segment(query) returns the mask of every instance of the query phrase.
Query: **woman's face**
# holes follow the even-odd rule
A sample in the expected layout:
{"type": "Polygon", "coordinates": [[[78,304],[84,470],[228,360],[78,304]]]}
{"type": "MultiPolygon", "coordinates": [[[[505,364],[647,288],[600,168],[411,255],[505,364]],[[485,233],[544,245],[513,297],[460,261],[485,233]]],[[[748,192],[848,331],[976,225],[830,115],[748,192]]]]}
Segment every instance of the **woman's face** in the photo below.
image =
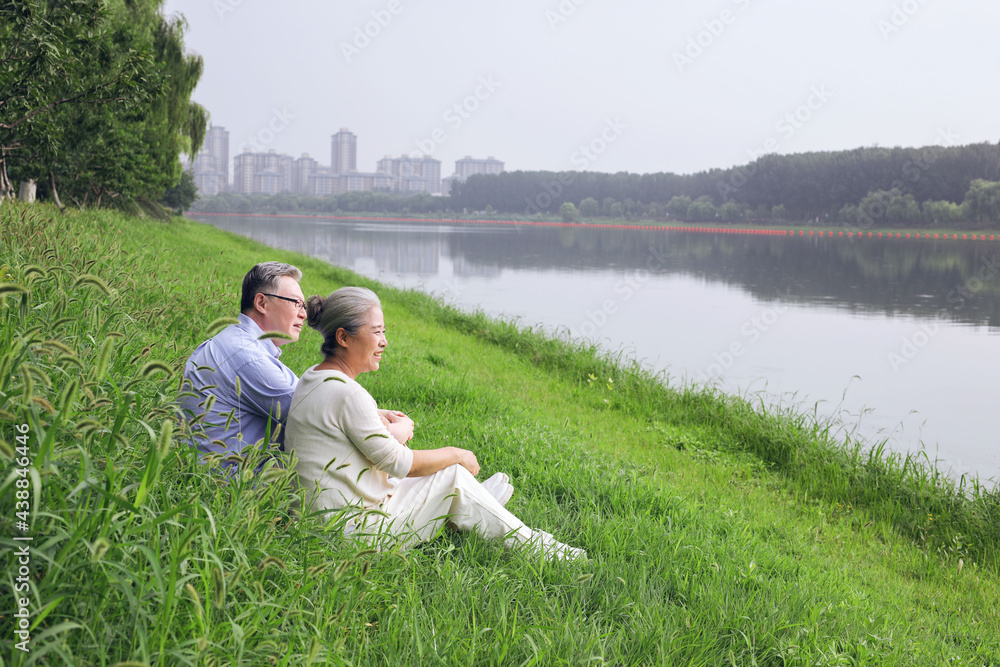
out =
{"type": "Polygon", "coordinates": [[[356,336],[348,339],[346,361],[351,369],[357,374],[370,371],[378,370],[383,351],[387,344],[383,314],[380,308],[375,307],[369,311],[367,323],[361,326],[356,336]]]}

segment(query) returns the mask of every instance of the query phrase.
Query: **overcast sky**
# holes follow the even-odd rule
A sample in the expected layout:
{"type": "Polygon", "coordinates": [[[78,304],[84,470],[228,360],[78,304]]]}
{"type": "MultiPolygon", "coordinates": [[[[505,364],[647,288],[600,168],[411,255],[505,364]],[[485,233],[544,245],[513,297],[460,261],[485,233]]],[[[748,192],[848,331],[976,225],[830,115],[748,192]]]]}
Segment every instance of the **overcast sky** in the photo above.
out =
{"type": "Polygon", "coordinates": [[[572,170],[687,173],[745,163],[760,154],[849,149],[861,146],[915,146],[1000,140],[1000,38],[1000,3],[995,0],[618,0],[508,0],[499,4],[451,0],[367,0],[348,3],[321,0],[167,0],[163,13],[183,13],[189,24],[185,45],[205,59],[205,71],[193,98],[209,110],[213,123],[229,129],[231,157],[246,145],[295,155],[308,153],[327,166],[330,161],[330,135],[346,127],[358,136],[358,170],[374,171],[378,158],[421,152],[442,160],[442,176],[452,173],[456,158],[496,156],[511,170],[572,170]]]}

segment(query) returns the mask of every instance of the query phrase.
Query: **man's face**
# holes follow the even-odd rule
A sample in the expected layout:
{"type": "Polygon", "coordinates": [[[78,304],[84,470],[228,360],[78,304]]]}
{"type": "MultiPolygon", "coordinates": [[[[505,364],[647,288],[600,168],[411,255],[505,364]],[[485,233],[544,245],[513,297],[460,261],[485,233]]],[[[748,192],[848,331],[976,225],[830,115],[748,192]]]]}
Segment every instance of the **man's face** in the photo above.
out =
{"type": "MultiPolygon", "coordinates": [[[[298,282],[288,276],[283,276],[279,278],[278,288],[272,293],[284,299],[271,296],[263,296],[263,310],[261,328],[265,333],[272,332],[278,332],[289,335],[292,339],[275,338],[271,339],[274,344],[278,346],[298,340],[306,315],[304,308],[300,309],[296,304],[286,299],[297,300],[304,302],[304,297],[298,282]]],[[[255,299],[260,300],[261,294],[255,299]]]]}

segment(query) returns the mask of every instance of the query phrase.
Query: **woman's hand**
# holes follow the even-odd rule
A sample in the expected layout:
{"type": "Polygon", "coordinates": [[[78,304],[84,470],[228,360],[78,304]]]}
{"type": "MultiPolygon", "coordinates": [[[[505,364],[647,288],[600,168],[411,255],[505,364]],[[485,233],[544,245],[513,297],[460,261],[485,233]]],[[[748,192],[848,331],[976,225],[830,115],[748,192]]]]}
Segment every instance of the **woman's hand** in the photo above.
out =
{"type": "Polygon", "coordinates": [[[472,451],[456,448],[460,457],[459,463],[469,471],[473,476],[477,476],[480,470],[480,466],[478,462],[477,458],[472,451]]]}
{"type": "Polygon", "coordinates": [[[405,444],[412,439],[413,435],[414,423],[408,419],[388,423],[386,427],[390,434],[400,443],[405,444]]]}
{"type": "Polygon", "coordinates": [[[379,414],[383,424],[392,436],[399,442],[404,444],[412,439],[415,425],[413,421],[403,413],[398,411],[383,410],[379,410],[379,414]]]}
{"type": "Polygon", "coordinates": [[[403,413],[399,411],[386,410],[380,409],[379,412],[380,416],[389,423],[394,423],[400,419],[409,420],[409,417],[403,413]]]}

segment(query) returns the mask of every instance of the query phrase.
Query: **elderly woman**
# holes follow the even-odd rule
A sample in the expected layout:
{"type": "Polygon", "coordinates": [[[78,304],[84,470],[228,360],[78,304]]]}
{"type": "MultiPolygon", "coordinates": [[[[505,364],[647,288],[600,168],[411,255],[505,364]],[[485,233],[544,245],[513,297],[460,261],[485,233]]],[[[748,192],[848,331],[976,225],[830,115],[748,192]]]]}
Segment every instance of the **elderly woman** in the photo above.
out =
{"type": "Polygon", "coordinates": [[[532,530],[503,507],[513,490],[506,475],[499,473],[482,484],[475,479],[481,468],[473,452],[454,447],[415,451],[404,444],[413,436],[414,423],[401,412],[379,410],[373,397],[355,380],[359,374],[378,369],[388,340],[380,302],[372,290],[344,286],[325,299],[313,295],[307,302],[307,323],[322,334],[324,361],[302,374],[291,402],[286,430],[285,447],[295,452],[300,480],[306,489],[313,492],[311,510],[359,509],[351,528],[363,535],[371,528],[378,539],[390,536],[405,543],[430,539],[445,521],[459,531],[475,531],[488,539],[501,540],[508,546],[524,548],[552,559],[586,558],[585,552],[558,542],[546,532],[532,530]]]}

